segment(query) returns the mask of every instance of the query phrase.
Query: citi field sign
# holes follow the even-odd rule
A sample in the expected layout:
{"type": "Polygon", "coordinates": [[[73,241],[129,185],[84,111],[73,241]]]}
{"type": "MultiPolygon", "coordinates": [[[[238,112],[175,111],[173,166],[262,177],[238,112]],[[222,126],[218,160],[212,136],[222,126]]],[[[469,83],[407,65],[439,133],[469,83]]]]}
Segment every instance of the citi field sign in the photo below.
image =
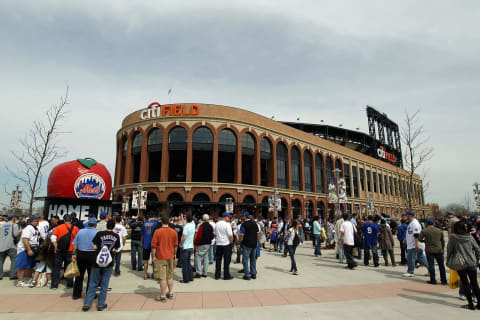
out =
{"type": "Polygon", "coordinates": [[[378,157],[386,160],[392,163],[397,163],[397,157],[393,154],[385,151],[385,147],[381,146],[377,149],[377,153],[378,157]]]}
{"type": "Polygon", "coordinates": [[[147,108],[141,110],[140,117],[141,120],[147,120],[147,119],[164,117],[173,116],[194,116],[199,114],[199,105],[192,105],[188,106],[184,104],[168,105],[162,105],[157,102],[153,102],[147,106],[147,108]]]}

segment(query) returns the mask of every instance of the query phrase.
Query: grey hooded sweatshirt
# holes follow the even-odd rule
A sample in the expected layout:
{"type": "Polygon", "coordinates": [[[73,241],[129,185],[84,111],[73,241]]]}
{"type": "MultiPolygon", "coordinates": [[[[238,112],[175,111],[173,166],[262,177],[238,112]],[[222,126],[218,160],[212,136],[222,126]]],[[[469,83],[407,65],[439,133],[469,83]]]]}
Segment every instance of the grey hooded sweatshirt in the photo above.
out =
{"type": "Polygon", "coordinates": [[[464,263],[464,268],[454,268],[457,270],[462,270],[468,267],[473,266],[477,266],[480,258],[480,249],[475,240],[470,234],[464,235],[460,235],[453,233],[450,236],[447,247],[447,266],[449,266],[449,262],[458,254],[463,257],[464,263]]]}

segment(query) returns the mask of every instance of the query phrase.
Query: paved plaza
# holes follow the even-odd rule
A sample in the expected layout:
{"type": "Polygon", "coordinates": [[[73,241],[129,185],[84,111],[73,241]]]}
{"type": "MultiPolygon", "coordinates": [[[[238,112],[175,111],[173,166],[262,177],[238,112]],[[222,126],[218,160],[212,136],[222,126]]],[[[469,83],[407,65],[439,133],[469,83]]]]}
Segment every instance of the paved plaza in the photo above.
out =
{"type": "MultiPolygon", "coordinates": [[[[333,250],[323,250],[323,257],[314,257],[311,243],[307,242],[298,248],[296,256],[299,276],[289,275],[290,259],[275,253],[263,251],[257,264],[258,276],[256,280],[245,281],[239,272],[241,265],[232,263],[231,268],[235,279],[228,281],[213,279],[214,266],[210,265],[208,278],[196,279],[193,283],[183,284],[175,281],[175,298],[164,303],[153,300],[159,290],[157,282],[143,279],[143,272],[129,270],[130,255],[125,252],[122,257],[122,273],[120,277],[112,277],[110,285],[112,289],[107,298],[108,311],[99,313],[94,306],[88,313],[81,313],[83,299],[71,300],[71,292],[62,284],[57,291],[46,288],[17,288],[6,278],[0,282],[0,319],[38,319],[39,312],[49,319],[72,319],[90,317],[100,318],[131,319],[134,313],[136,319],[147,319],[158,316],[168,319],[192,319],[195,315],[202,318],[257,319],[277,319],[306,318],[326,319],[352,317],[359,319],[385,318],[392,319],[447,319],[477,317],[479,313],[459,308],[464,303],[458,299],[458,290],[451,290],[446,286],[426,284],[426,269],[417,269],[418,276],[409,280],[402,277],[406,268],[401,266],[373,268],[364,266],[360,262],[358,269],[352,271],[337,262],[333,250]]],[[[176,268],[174,280],[181,280],[181,269],[176,268]]]]}

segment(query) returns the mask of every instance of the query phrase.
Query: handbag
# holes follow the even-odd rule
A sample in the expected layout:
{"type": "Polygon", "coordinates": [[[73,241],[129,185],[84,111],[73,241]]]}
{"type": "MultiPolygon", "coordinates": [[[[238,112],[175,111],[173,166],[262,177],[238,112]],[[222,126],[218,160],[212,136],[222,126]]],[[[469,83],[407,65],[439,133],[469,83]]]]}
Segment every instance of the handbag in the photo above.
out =
{"type": "Polygon", "coordinates": [[[80,274],[77,262],[71,262],[67,267],[64,274],[64,277],[68,279],[71,278],[78,277],[80,274]]]}
{"type": "Polygon", "coordinates": [[[449,285],[450,289],[454,289],[459,288],[459,283],[460,279],[457,271],[455,270],[450,270],[450,272],[449,285]]]}

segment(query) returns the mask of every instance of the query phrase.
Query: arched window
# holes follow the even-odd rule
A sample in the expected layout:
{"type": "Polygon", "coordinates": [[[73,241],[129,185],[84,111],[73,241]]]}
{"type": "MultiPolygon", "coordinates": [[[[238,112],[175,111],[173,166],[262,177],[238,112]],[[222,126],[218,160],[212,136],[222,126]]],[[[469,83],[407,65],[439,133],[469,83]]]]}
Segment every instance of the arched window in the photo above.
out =
{"type": "Polygon", "coordinates": [[[281,142],[277,143],[276,151],[277,173],[277,187],[280,188],[287,188],[287,149],[285,145],[281,142]]]}
{"type": "Polygon", "coordinates": [[[332,181],[334,177],[333,170],[333,161],[330,156],[327,156],[326,161],[326,170],[327,180],[327,184],[330,184],[332,181]]]}
{"type": "Polygon", "coordinates": [[[160,181],[161,171],[162,153],[163,137],[163,133],[161,129],[155,128],[150,133],[148,137],[147,145],[147,149],[149,157],[149,172],[148,181],[152,182],[156,182],[160,181]]]}
{"type": "Polygon", "coordinates": [[[160,151],[162,150],[163,138],[163,133],[161,129],[155,128],[150,133],[148,137],[147,151],[152,152],[160,151]]]}
{"type": "Polygon", "coordinates": [[[139,132],[134,135],[132,144],[132,148],[131,153],[132,153],[133,173],[133,183],[137,183],[139,182],[140,174],[141,158],[142,138],[142,134],[139,132]]]}
{"type": "Polygon", "coordinates": [[[263,137],[260,144],[261,149],[260,150],[260,155],[261,185],[263,186],[273,186],[273,165],[272,147],[271,143],[269,139],[265,137],[263,137]]]}
{"type": "Polygon", "coordinates": [[[318,201],[317,204],[317,215],[322,218],[325,218],[325,205],[323,201],[318,201]]]}
{"type": "Polygon", "coordinates": [[[168,138],[169,162],[169,181],[174,182],[181,182],[186,181],[186,169],[187,147],[188,134],[185,128],[178,126],[170,131],[168,138]]]}
{"type": "Polygon", "coordinates": [[[315,157],[315,161],[316,179],[316,192],[319,193],[324,193],[324,186],[323,179],[324,175],[323,164],[323,159],[321,155],[317,154],[315,157]]]}
{"type": "Polygon", "coordinates": [[[132,148],[132,154],[137,154],[141,153],[142,141],[142,135],[139,131],[138,133],[136,133],[133,139],[132,148]]]}
{"type": "Polygon", "coordinates": [[[340,175],[340,179],[343,175],[341,174],[343,173],[342,163],[339,159],[336,159],[335,164],[335,169],[337,169],[337,168],[341,170],[342,170],[339,175],[340,175]]]}
{"type": "Polygon", "coordinates": [[[309,192],[313,192],[312,177],[313,172],[312,167],[312,157],[309,151],[305,151],[304,154],[304,177],[305,191],[309,192]]]}
{"type": "Polygon", "coordinates": [[[235,183],[236,163],[236,156],[237,140],[235,135],[233,131],[229,129],[224,129],[219,133],[218,142],[218,182],[225,183],[235,183]]]}
{"type": "Polygon", "coordinates": [[[128,140],[124,140],[126,141],[123,141],[122,150],[122,155],[120,169],[120,179],[119,184],[121,185],[125,183],[125,175],[126,157],[128,144],[128,140]]]}
{"type": "Polygon", "coordinates": [[[171,150],[186,150],[187,146],[188,135],[186,129],[182,127],[177,126],[170,131],[168,139],[168,149],[171,150]]]}
{"type": "Polygon", "coordinates": [[[193,152],[192,175],[192,181],[197,182],[212,182],[213,150],[213,134],[211,130],[207,127],[199,127],[194,131],[193,136],[193,147],[192,145],[193,152]]]}
{"type": "Polygon", "coordinates": [[[297,147],[293,147],[291,153],[291,167],[292,173],[291,171],[292,185],[292,189],[296,190],[300,190],[300,153],[297,147]]]}
{"type": "Polygon", "coordinates": [[[253,173],[255,154],[255,140],[251,133],[245,133],[242,137],[242,184],[253,184],[253,173]]]}
{"type": "Polygon", "coordinates": [[[293,215],[293,218],[297,218],[300,216],[302,216],[302,206],[301,201],[297,199],[293,199],[291,202],[293,215]]]}
{"type": "Polygon", "coordinates": [[[213,134],[209,128],[207,127],[199,127],[194,131],[193,136],[193,150],[200,150],[209,151],[213,150],[213,134]]]}
{"type": "Polygon", "coordinates": [[[192,200],[194,202],[201,202],[205,203],[206,202],[210,202],[210,198],[204,193],[199,193],[195,195],[192,200]]]}

